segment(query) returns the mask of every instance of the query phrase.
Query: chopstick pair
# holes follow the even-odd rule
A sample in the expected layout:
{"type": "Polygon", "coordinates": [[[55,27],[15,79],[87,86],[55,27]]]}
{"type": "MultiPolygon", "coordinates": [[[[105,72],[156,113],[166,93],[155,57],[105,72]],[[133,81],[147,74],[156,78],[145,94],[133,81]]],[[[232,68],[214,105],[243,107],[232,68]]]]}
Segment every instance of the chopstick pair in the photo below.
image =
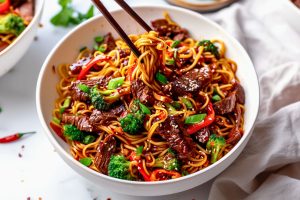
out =
{"type": "MultiPolygon", "coordinates": [[[[91,0],[93,1],[95,5],[103,15],[118,33],[120,36],[127,44],[134,54],[138,57],[142,54],[140,52],[137,48],[132,42],[125,32],[113,17],[109,12],[101,1],[102,0],[91,0]]],[[[131,8],[129,6],[124,0],[114,0],[132,17],[148,32],[152,30],[148,24],[131,8]]]]}

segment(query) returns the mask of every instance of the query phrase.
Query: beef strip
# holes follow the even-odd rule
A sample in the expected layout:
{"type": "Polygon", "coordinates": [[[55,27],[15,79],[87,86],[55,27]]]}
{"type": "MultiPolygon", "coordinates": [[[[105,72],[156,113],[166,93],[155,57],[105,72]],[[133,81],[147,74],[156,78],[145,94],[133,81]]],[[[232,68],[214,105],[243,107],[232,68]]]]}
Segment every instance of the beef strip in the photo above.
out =
{"type": "Polygon", "coordinates": [[[100,172],[104,174],[108,174],[108,163],[109,165],[111,155],[116,151],[116,141],[113,135],[109,135],[102,141],[101,141],[97,147],[97,152],[95,158],[95,165],[100,172]]]}
{"type": "Polygon", "coordinates": [[[111,120],[113,120],[117,119],[117,116],[110,112],[103,112],[99,110],[95,109],[94,109],[89,119],[89,121],[92,126],[94,130],[98,130],[97,126],[98,128],[101,125],[108,125],[111,120]]]}
{"type": "Polygon", "coordinates": [[[120,104],[122,105],[117,106],[114,108],[112,108],[109,112],[114,115],[119,116],[124,112],[126,111],[126,108],[124,104],[120,104]]]}
{"type": "Polygon", "coordinates": [[[224,99],[213,104],[214,109],[217,114],[222,115],[232,112],[233,112],[236,104],[236,96],[234,91],[233,93],[231,93],[225,98],[224,99]]]}
{"type": "Polygon", "coordinates": [[[243,87],[237,82],[236,81],[234,85],[234,89],[236,96],[237,102],[241,104],[245,104],[245,93],[243,87]]]}
{"type": "Polygon", "coordinates": [[[13,7],[16,8],[15,11],[15,12],[19,13],[20,16],[24,19],[29,22],[31,21],[34,15],[34,4],[33,0],[28,0],[22,3],[17,7],[13,7]]]}
{"type": "Polygon", "coordinates": [[[238,106],[236,106],[235,111],[236,124],[235,125],[231,130],[228,136],[228,139],[226,141],[227,144],[235,144],[239,141],[243,134],[243,130],[242,130],[239,128],[241,124],[242,112],[240,107],[238,106]]]}
{"type": "Polygon", "coordinates": [[[112,51],[110,50],[114,50],[116,46],[115,41],[111,33],[109,33],[105,35],[104,38],[103,44],[106,44],[107,46],[106,53],[112,51]]]}
{"type": "Polygon", "coordinates": [[[93,127],[91,123],[90,122],[88,117],[83,115],[79,116],[67,114],[64,113],[62,116],[62,122],[66,124],[71,124],[77,127],[79,130],[87,132],[91,132],[93,131],[93,127]]]}
{"type": "Polygon", "coordinates": [[[208,128],[206,127],[199,130],[199,131],[194,134],[193,134],[197,142],[201,143],[199,144],[203,144],[207,143],[207,140],[208,142],[210,136],[210,132],[208,128]]]}
{"type": "Polygon", "coordinates": [[[103,87],[107,85],[108,83],[108,79],[104,77],[98,77],[100,78],[85,80],[78,80],[72,83],[70,87],[70,92],[73,100],[78,101],[86,102],[90,100],[88,94],[80,90],[78,87],[79,84],[84,84],[90,87],[92,87],[96,85],[103,87]]]}
{"type": "Polygon", "coordinates": [[[147,86],[141,79],[136,79],[138,80],[134,80],[131,84],[131,93],[132,93],[134,98],[138,99],[144,104],[149,105],[147,106],[152,106],[154,104],[155,100],[153,96],[153,92],[152,89],[147,86]]]}
{"type": "Polygon", "coordinates": [[[180,129],[184,126],[182,124],[176,117],[170,116],[156,129],[156,133],[157,133],[165,140],[169,143],[171,149],[172,149],[177,152],[179,158],[182,159],[186,159],[190,156],[191,152],[191,147],[190,143],[193,141],[187,139],[184,135],[180,129]]]}
{"type": "Polygon", "coordinates": [[[85,57],[81,59],[71,65],[70,66],[69,68],[72,74],[79,74],[83,66],[89,63],[91,59],[90,57],[85,57]]]}
{"type": "Polygon", "coordinates": [[[164,86],[163,90],[168,93],[172,95],[174,97],[183,96],[191,94],[195,94],[199,92],[200,89],[204,88],[207,84],[211,82],[212,78],[212,73],[209,67],[204,67],[199,70],[200,69],[193,69],[189,71],[181,76],[178,77],[173,81],[164,86]]]}
{"type": "Polygon", "coordinates": [[[174,40],[183,40],[189,36],[187,30],[180,27],[180,26],[173,24],[169,24],[167,20],[165,19],[159,19],[151,22],[154,29],[154,31],[158,32],[161,37],[168,37],[174,40]]]}

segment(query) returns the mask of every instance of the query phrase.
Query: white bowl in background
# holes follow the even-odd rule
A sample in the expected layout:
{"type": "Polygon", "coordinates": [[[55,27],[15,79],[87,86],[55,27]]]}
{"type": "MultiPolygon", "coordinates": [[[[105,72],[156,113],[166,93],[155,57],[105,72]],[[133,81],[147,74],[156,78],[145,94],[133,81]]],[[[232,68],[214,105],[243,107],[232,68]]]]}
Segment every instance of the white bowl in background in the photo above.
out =
{"type": "MultiPolygon", "coordinates": [[[[230,152],[217,162],[206,168],[193,174],[172,180],[156,182],[139,182],[116,179],[97,172],[84,166],[74,159],[69,152],[69,146],[53,132],[49,126],[52,116],[52,112],[55,100],[58,96],[56,89],[56,85],[59,80],[59,76],[52,71],[52,65],[56,66],[62,63],[73,63],[77,56],[80,48],[84,46],[93,47],[93,38],[99,35],[103,35],[111,31],[115,37],[119,37],[103,16],[97,16],[80,25],[72,31],[59,42],[48,56],[40,72],[37,85],[36,96],[36,102],[38,115],[47,136],[50,141],[62,159],[78,173],[98,186],[120,193],[142,196],[154,196],[163,195],[185,191],[201,184],[211,179],[220,173],[234,161],[244,148],[250,138],[257,115],[259,107],[259,91],[258,80],[252,62],[243,47],[232,37],[216,24],[197,13],[184,9],[171,6],[145,6],[133,7],[146,22],[163,17],[163,12],[166,11],[170,14],[173,20],[189,30],[192,36],[197,39],[212,38],[218,38],[223,40],[227,47],[227,52],[226,56],[237,62],[238,66],[237,74],[245,90],[246,95],[245,130],[244,135],[238,143],[230,152]]],[[[122,10],[110,12],[128,34],[135,33],[143,33],[144,31],[139,25],[122,10]]]]}
{"type": "Polygon", "coordinates": [[[10,70],[23,56],[28,49],[33,40],[39,25],[40,20],[42,13],[44,4],[44,0],[35,0],[34,15],[33,19],[23,32],[6,48],[2,51],[0,53],[0,77],[10,70]]]}
{"type": "Polygon", "coordinates": [[[290,0],[281,0],[282,6],[282,14],[285,18],[288,24],[290,24],[296,31],[300,33],[300,8],[299,8],[290,0]]]}

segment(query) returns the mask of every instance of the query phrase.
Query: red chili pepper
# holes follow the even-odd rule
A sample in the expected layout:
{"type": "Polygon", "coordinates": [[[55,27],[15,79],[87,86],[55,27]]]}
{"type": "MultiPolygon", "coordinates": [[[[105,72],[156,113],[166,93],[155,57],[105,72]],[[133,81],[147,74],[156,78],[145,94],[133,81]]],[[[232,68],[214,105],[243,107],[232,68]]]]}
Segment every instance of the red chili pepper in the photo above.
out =
{"type": "Polygon", "coordinates": [[[130,67],[127,71],[126,80],[129,80],[131,82],[133,79],[132,75],[134,70],[135,70],[136,66],[135,64],[134,66],[130,67]]]}
{"type": "Polygon", "coordinates": [[[5,13],[8,11],[9,11],[10,5],[10,0],[5,0],[2,2],[1,0],[0,7],[0,14],[4,14],[5,13]]]}
{"type": "Polygon", "coordinates": [[[150,175],[147,174],[143,167],[143,164],[141,158],[140,160],[140,156],[137,156],[135,152],[132,152],[130,156],[130,160],[133,161],[137,161],[138,165],[138,167],[137,165],[138,170],[143,177],[145,181],[151,181],[150,179],[150,175]]]}
{"type": "Polygon", "coordinates": [[[181,177],[181,174],[175,171],[168,170],[162,169],[157,169],[153,171],[150,176],[150,180],[152,181],[156,181],[167,180],[167,177],[171,177],[173,179],[181,177]]]}
{"type": "Polygon", "coordinates": [[[203,128],[208,126],[212,123],[214,122],[215,118],[215,112],[213,108],[213,106],[211,102],[209,102],[208,105],[207,110],[208,112],[206,118],[202,121],[196,124],[194,124],[188,127],[187,129],[187,133],[190,134],[196,133],[198,131],[203,128]]]}
{"type": "Polygon", "coordinates": [[[111,59],[111,58],[112,57],[103,55],[99,55],[96,57],[87,64],[85,68],[83,68],[77,78],[77,80],[82,80],[93,66],[97,63],[104,61],[107,61],[111,59]]]}
{"type": "Polygon", "coordinates": [[[26,134],[32,134],[36,132],[26,132],[24,133],[16,133],[12,135],[7,136],[2,138],[0,138],[0,143],[9,143],[15,141],[19,139],[26,134]]]}
{"type": "Polygon", "coordinates": [[[63,136],[62,129],[60,126],[55,123],[51,121],[50,124],[50,126],[55,133],[61,138],[64,140],[65,140],[63,136]]]}

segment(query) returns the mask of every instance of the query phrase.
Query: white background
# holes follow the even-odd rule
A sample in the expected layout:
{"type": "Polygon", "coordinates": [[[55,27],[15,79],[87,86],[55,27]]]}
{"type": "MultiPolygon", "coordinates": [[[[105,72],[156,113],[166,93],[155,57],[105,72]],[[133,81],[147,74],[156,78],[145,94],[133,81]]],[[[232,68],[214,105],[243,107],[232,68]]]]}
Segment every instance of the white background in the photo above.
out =
{"type": "MultiPolygon", "coordinates": [[[[41,23],[44,26],[37,31],[37,40],[33,42],[27,53],[10,72],[0,78],[0,106],[3,110],[0,114],[0,137],[16,132],[37,131],[36,135],[32,135],[23,138],[19,141],[14,143],[0,145],[0,200],[13,199],[39,199],[40,196],[43,200],[49,199],[62,200],[70,199],[74,200],[91,199],[103,199],[112,198],[112,200],[121,199],[207,199],[211,183],[206,184],[185,192],[168,196],[153,198],[146,198],[125,196],[100,189],[92,185],[73,171],[70,167],[68,167],[55,151],[44,134],[38,119],[35,106],[35,90],[38,74],[45,58],[56,43],[69,31],[75,27],[65,28],[56,28],[49,23],[50,18],[60,10],[56,0],[46,0],[44,11],[41,23]],[[23,157],[18,157],[20,153],[23,157]]],[[[86,11],[90,5],[89,1],[79,0],[74,0],[74,6],[82,11],[86,11]]],[[[167,4],[163,1],[155,0],[149,1],[130,0],[129,4],[167,4]]],[[[117,6],[112,0],[105,0],[105,4],[111,9],[117,6]]]]}

